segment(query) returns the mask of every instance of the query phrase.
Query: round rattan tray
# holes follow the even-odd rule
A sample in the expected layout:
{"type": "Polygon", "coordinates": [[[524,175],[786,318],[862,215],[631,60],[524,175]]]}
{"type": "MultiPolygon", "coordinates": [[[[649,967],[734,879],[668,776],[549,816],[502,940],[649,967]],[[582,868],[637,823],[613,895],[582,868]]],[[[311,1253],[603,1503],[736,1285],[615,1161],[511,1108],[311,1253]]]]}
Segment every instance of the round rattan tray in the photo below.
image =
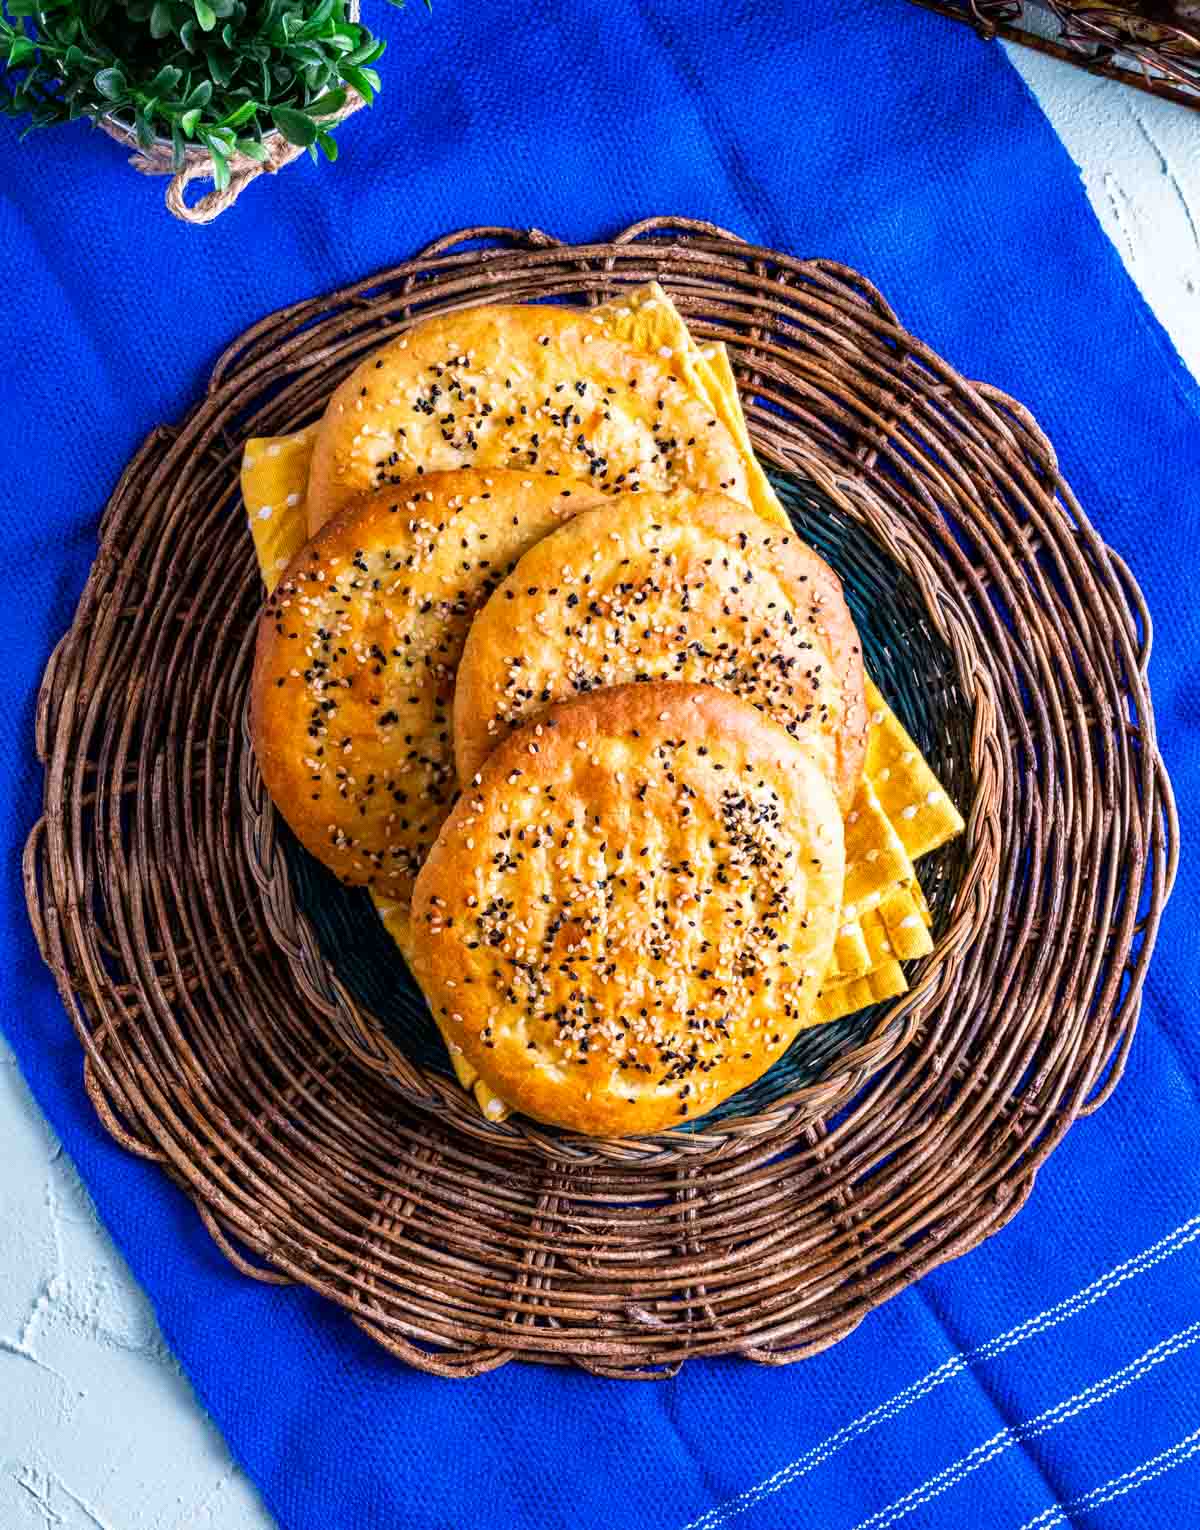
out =
{"type": "Polygon", "coordinates": [[[49,663],[38,706],[38,748],[46,767],[45,810],[28,843],[25,871],[31,919],[85,1049],[85,1085],[107,1128],[129,1149],[157,1161],[189,1192],[218,1244],[249,1276],[304,1283],[343,1306],[371,1336],[413,1364],[446,1374],[473,1374],[516,1358],[573,1362],[615,1376],[665,1375],[689,1355],[734,1352],[778,1364],[830,1344],[927,1268],[979,1242],[1015,1212],[1062,1133],[1115,1086],[1134,1031],[1144,974],[1174,869],[1176,827],[1146,687],[1151,622],[1129,571],[1095,534],[1058,473],[1051,447],[1020,404],[960,376],[902,328],[881,296],[851,270],[748,246],[709,225],[660,219],[589,247],[501,229],[464,230],[370,281],[274,314],[241,337],[216,364],[204,399],[180,426],[154,432],[127,469],[103,517],[100,551],[73,625],[49,663]],[[427,311],[493,300],[598,299],[652,277],[667,286],[697,335],[730,346],[756,446],[767,462],[801,476],[918,598],[926,634],[949,657],[947,713],[961,726],[936,763],[970,788],[964,841],[935,871],[939,940],[904,999],[847,1031],[781,1092],[691,1130],[613,1143],[561,1137],[520,1122],[486,1123],[439,1068],[412,1060],[338,977],[304,912],[243,734],[244,701],[260,590],[236,481],[242,440],[302,425],[365,351],[427,311]]]}

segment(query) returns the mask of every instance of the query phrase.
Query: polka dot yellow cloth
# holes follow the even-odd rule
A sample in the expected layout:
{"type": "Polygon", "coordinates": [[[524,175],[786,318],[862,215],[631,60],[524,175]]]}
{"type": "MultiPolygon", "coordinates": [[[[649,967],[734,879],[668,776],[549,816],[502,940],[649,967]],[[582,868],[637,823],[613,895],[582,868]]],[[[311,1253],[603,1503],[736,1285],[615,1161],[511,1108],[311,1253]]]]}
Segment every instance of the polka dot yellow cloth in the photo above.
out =
{"type": "MultiPolygon", "coordinates": [[[[865,776],[846,822],[846,878],[842,916],[831,967],[811,1023],[826,1023],[907,991],[902,963],[931,951],[930,918],[912,862],[961,833],[965,822],[869,677],[866,698],[871,715],[865,776]]],[[[697,347],[669,297],[652,283],[594,311],[618,337],[674,357],[684,384],[704,397],[733,434],[746,461],[751,502],[761,515],[786,524],[788,520],[752,449],[728,357],[723,346],[697,347]]],[[[263,580],[269,591],[307,539],[305,497],[315,424],[292,434],[245,443],[241,479],[244,500],[263,580]]],[[[451,1047],[451,1058],[462,1085],[473,1092],[482,1111],[492,1119],[502,1119],[509,1110],[451,1047]]],[[[376,897],[376,907],[404,953],[408,929],[407,911],[376,897]]]]}

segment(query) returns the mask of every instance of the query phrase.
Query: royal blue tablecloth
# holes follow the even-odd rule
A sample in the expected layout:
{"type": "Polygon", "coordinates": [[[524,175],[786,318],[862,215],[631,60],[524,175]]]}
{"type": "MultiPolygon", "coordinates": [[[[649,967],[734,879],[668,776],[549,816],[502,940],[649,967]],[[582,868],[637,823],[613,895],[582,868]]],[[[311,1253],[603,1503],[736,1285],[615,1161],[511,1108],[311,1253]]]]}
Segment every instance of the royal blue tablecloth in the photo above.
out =
{"type": "Polygon", "coordinates": [[[1188,1527],[1200,1523],[1200,1133],[1197,922],[1200,888],[1187,840],[1199,808],[1200,631],[1195,586],[1200,544],[1200,395],[1096,224],[1069,159],[1001,51],[901,1],[726,0],[438,0],[433,16],[363,3],[390,42],[380,103],[344,127],[338,167],[294,166],[204,231],[177,225],[162,211],[159,186],[132,175],[111,143],[81,126],[19,144],[12,124],[0,125],[0,461],[0,791],[4,792],[3,1029],[203,1401],[286,1530],[457,1530],[472,1525],[633,1530],[914,1527],[1188,1527]],[[44,661],[68,621],[94,551],[98,514],[124,462],[148,428],[185,410],[223,344],[261,314],[399,259],[443,231],[467,224],[536,225],[571,239],[601,236],[652,212],[705,216],[768,245],[852,263],[879,284],[907,323],[960,368],[1024,399],[1049,431],[1084,506],[1137,572],[1157,619],[1152,677],[1163,746],[1181,798],[1185,860],[1150,978],[1127,1076],[1108,1107],[1076,1128],[1043,1171],[1027,1209],[997,1237],[887,1306],[826,1355],[780,1371],[734,1362],[689,1364],[673,1383],[637,1386],[517,1365],[467,1384],[407,1372],[312,1295],[254,1285],[223,1262],[186,1200],[154,1169],[120,1152],[99,1128],[81,1089],[81,1053],[32,945],[17,881],[19,848],[41,800],[32,744],[33,696],[44,661]]]}

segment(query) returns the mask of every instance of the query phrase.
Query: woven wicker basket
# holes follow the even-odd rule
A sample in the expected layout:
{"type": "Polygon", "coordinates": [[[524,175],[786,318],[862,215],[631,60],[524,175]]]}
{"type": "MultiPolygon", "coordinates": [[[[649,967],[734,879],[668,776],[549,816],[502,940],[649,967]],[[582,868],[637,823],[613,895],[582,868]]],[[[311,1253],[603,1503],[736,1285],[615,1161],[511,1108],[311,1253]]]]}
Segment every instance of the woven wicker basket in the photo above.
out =
{"type": "Polygon", "coordinates": [[[669,1374],[688,1355],[734,1351],[775,1364],[828,1345],[927,1268],[975,1244],[1014,1213],[1061,1134],[1114,1087],[1133,1034],[1147,962],[1173,874],[1177,833],[1145,683],[1151,624],[1131,575],[1094,533],[1060,477],[1049,445],[1019,404],[961,377],[901,327],[883,299],[855,272],[748,246],[705,224],[658,221],[583,248],[493,228],[454,234],[393,271],[270,317],[241,337],[217,363],[205,398],[179,427],[154,433],[128,468],[104,516],[100,553],[73,626],[51,660],[40,697],[37,744],[46,766],[45,813],[30,839],[24,868],[32,921],[85,1048],[85,1084],[108,1129],[131,1150],[158,1161],[187,1191],[227,1256],[256,1279],[300,1281],[345,1307],[369,1334],[411,1363],[445,1374],[473,1374],[519,1356],[628,1376],[669,1374]],[[241,440],[302,425],[364,353],[423,313],[485,301],[560,296],[593,301],[652,277],[664,282],[698,336],[728,343],[762,457],[814,484],[805,524],[864,568],[863,598],[912,600],[914,613],[876,646],[885,691],[932,651],[947,656],[939,706],[893,694],[901,711],[935,725],[934,757],[971,800],[962,848],[932,874],[941,938],[904,1000],[843,1034],[782,1087],[694,1130],[607,1144],[481,1120],[438,1066],[412,1059],[326,960],[244,741],[243,716],[254,623],[261,595],[236,483],[241,440]]]}
{"type": "Polygon", "coordinates": [[[1071,63],[1096,75],[1121,81],[1147,93],[1200,110],[1200,4],[1195,0],[1071,0],[914,0],[921,6],[972,26],[985,38],[999,37],[1071,63]]]}

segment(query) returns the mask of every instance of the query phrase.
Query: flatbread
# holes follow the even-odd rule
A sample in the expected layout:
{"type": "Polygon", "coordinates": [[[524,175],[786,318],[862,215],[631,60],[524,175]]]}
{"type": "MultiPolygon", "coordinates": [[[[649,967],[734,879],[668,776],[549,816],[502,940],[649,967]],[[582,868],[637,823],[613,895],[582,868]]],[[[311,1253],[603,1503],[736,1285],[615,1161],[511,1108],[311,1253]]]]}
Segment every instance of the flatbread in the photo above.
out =
{"type": "MultiPolygon", "coordinates": [[[[942,788],[868,678],[867,694],[873,720],[869,729],[867,773],[847,819],[847,888],[859,896],[840,911],[842,929],[872,916],[889,889],[907,890],[927,928],[931,920],[911,860],[962,831],[962,820],[951,803],[928,802],[930,794],[942,788]],[[889,773],[881,783],[897,816],[897,824],[890,821],[871,782],[871,768],[889,773]],[[906,817],[898,816],[919,803],[926,810],[906,817]]],[[[590,310],[593,317],[612,338],[661,356],[687,390],[704,401],[735,442],[744,468],[747,500],[767,519],[785,528],[790,524],[752,449],[725,346],[696,344],[671,300],[654,282],[590,310]]],[[[310,460],[318,426],[314,425],[285,436],[248,440],[243,456],[242,485],[247,514],[264,581],[269,591],[307,539],[306,503],[310,460]]],[[[833,1019],[856,1008],[903,992],[906,986],[900,964],[890,959],[867,980],[831,973],[819,1006],[824,1018],[833,1019]]],[[[371,889],[383,921],[411,964],[409,904],[371,889]]],[[[450,1055],[464,1087],[474,1092],[484,1113],[497,1120],[509,1109],[482,1081],[453,1042],[450,1055]]]]}
{"type": "MultiPolygon", "coordinates": [[[[868,770],[846,820],[847,896],[839,917],[839,929],[854,928],[862,939],[859,921],[877,908],[888,887],[907,889],[928,929],[931,919],[908,853],[881,805],[869,777],[870,761],[890,770],[892,798],[904,806],[930,793],[924,761],[908,760],[909,749],[891,747],[887,751],[871,750],[870,738],[878,733],[893,740],[898,737],[890,708],[867,677],[867,697],[872,716],[868,742],[868,770]]],[[[248,518],[265,585],[270,590],[307,537],[303,506],[313,427],[288,436],[248,440],[243,457],[242,484],[248,518]]],[[[819,1010],[826,1019],[835,1019],[879,998],[893,997],[905,990],[903,970],[895,960],[887,960],[874,978],[875,986],[845,977],[855,964],[852,953],[867,950],[841,934],[819,1010]]],[[[482,1112],[493,1120],[504,1119],[510,1108],[481,1080],[452,1038],[448,1038],[451,1061],[464,1088],[475,1095],[482,1112]]],[[[411,939],[408,898],[398,899],[371,889],[381,919],[411,966],[411,939]]],[[[924,842],[930,849],[959,833],[960,819],[949,802],[939,829],[944,838],[931,837],[926,819],[924,842]]],[[[710,360],[714,375],[722,372],[722,349],[710,360]]]]}
{"type": "Polygon", "coordinates": [[[704,1112],[763,1073],[808,1023],[832,950],[844,874],[841,814],[828,784],[805,748],[750,704],[711,687],[654,683],[611,688],[549,710],[500,746],[455,806],[417,880],[412,907],[414,969],[438,1021],[494,1093],[535,1119],[606,1137],[658,1130],[704,1112]]]}
{"type": "Polygon", "coordinates": [[[305,847],[347,883],[374,886],[391,897],[404,899],[456,793],[451,734],[451,704],[458,660],[472,616],[523,549],[599,497],[586,485],[499,471],[433,475],[352,505],[297,554],[267,603],[260,622],[252,689],[252,730],[257,757],[271,797],[305,847]]]}
{"type": "Polygon", "coordinates": [[[659,288],[627,311],[630,339],[622,338],[610,312],[546,305],[492,305],[428,317],[372,354],[334,391],[316,433],[306,494],[309,529],[314,531],[355,497],[428,471],[505,468],[580,479],[608,494],[686,487],[724,492],[748,506],[765,485],[761,469],[727,423],[728,407],[716,408],[705,390],[702,362],[673,307],[659,288]]]}
{"type": "Polygon", "coordinates": [[[664,679],[716,685],[756,704],[810,747],[844,808],[851,805],[861,777],[866,744],[860,643],[835,573],[793,533],[765,524],[759,515],[719,495],[641,494],[616,499],[578,517],[532,546],[477,616],[463,652],[454,704],[455,753],[461,781],[469,780],[502,737],[550,703],[605,686],[664,679]]]}

